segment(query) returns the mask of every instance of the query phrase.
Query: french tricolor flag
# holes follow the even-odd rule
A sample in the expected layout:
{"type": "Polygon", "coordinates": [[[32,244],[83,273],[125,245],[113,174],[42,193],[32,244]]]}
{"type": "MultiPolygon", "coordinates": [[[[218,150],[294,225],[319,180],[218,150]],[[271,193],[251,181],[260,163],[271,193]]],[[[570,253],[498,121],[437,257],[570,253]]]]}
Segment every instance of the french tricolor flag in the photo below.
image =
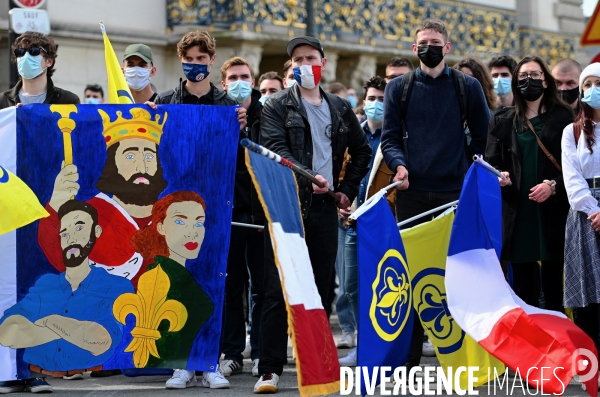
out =
{"type": "Polygon", "coordinates": [[[288,315],[288,322],[291,334],[296,361],[299,394],[303,397],[332,394],[340,391],[340,366],[335,345],[330,326],[317,289],[307,246],[304,237],[304,232],[296,181],[292,170],[277,163],[260,154],[247,150],[246,162],[257,190],[267,218],[275,259],[279,274],[288,315]]]}
{"type": "Polygon", "coordinates": [[[489,352],[516,372],[533,387],[545,393],[562,394],[574,375],[579,374],[590,396],[597,397],[598,385],[598,355],[594,342],[562,313],[535,308],[526,304],[516,296],[505,280],[499,261],[502,233],[501,195],[497,177],[478,163],[474,163],[467,174],[460,198],[449,247],[445,280],[448,304],[452,317],[463,330],[489,352]]]}

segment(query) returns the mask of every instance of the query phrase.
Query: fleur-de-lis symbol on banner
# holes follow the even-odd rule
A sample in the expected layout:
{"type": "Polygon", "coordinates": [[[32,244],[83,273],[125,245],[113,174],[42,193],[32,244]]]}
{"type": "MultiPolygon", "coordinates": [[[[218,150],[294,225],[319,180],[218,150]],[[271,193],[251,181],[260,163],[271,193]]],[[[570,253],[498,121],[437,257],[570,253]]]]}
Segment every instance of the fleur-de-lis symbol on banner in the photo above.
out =
{"type": "Polygon", "coordinates": [[[382,258],[377,266],[377,274],[371,286],[372,290],[371,304],[369,310],[369,317],[374,329],[382,339],[389,342],[395,340],[401,332],[408,320],[410,312],[412,309],[412,291],[408,274],[408,266],[403,256],[396,250],[390,248],[382,258]]]}
{"type": "Polygon", "coordinates": [[[156,347],[156,340],[162,338],[158,329],[161,322],[166,319],[169,323],[169,332],[176,332],[182,329],[188,318],[187,310],[183,304],[175,300],[166,300],[167,294],[170,288],[170,281],[167,275],[162,269],[160,265],[141,276],[138,283],[138,290],[136,294],[130,293],[123,294],[116,299],[113,308],[113,314],[118,321],[125,325],[127,315],[132,314],[136,317],[136,325],[131,332],[133,339],[124,352],[133,352],[133,362],[136,368],[143,368],[148,362],[150,354],[159,359],[160,357],[156,347]]]}
{"type": "Polygon", "coordinates": [[[405,274],[398,275],[396,271],[392,268],[387,268],[385,271],[385,282],[384,287],[379,294],[380,299],[377,304],[381,314],[387,318],[389,325],[394,326],[396,325],[400,318],[400,306],[408,302],[409,285],[408,285],[405,274]]]}

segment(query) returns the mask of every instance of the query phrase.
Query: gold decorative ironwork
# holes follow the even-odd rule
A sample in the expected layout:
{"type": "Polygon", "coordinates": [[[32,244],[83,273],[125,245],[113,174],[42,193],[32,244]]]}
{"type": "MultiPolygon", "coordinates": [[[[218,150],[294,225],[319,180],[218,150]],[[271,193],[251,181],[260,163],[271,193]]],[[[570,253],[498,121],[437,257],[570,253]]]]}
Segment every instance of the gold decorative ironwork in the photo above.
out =
{"type": "MultiPolygon", "coordinates": [[[[447,24],[453,46],[453,53],[460,56],[479,56],[484,58],[505,53],[517,56],[534,51],[551,59],[564,56],[572,56],[574,52],[573,36],[519,28],[516,11],[452,0],[315,0],[315,21],[320,39],[354,43],[385,45],[387,39],[389,48],[409,49],[414,41],[414,29],[423,20],[429,18],[440,18],[447,24]],[[560,40],[567,40],[561,46],[560,40]]],[[[169,26],[180,24],[208,25],[222,23],[222,28],[252,29],[260,33],[266,25],[285,27],[289,35],[299,34],[293,28],[304,28],[306,24],[305,0],[168,0],[168,10],[169,26]]]]}
{"type": "Polygon", "coordinates": [[[575,44],[578,39],[578,35],[550,32],[536,29],[524,27],[519,29],[520,47],[520,56],[523,57],[530,55],[538,55],[547,61],[551,65],[560,60],[566,58],[572,58],[575,53],[575,44]]]}
{"type": "Polygon", "coordinates": [[[131,332],[133,339],[124,352],[133,352],[133,362],[136,368],[142,368],[146,366],[150,355],[160,358],[156,345],[156,340],[160,339],[161,335],[158,329],[163,320],[167,320],[169,324],[168,332],[176,332],[182,329],[188,318],[187,310],[183,304],[175,300],[166,300],[170,286],[169,278],[159,265],[153,269],[146,272],[139,279],[137,293],[125,293],[117,298],[113,306],[113,314],[120,323],[125,324],[127,315],[132,314],[136,317],[136,325],[131,332]]]}

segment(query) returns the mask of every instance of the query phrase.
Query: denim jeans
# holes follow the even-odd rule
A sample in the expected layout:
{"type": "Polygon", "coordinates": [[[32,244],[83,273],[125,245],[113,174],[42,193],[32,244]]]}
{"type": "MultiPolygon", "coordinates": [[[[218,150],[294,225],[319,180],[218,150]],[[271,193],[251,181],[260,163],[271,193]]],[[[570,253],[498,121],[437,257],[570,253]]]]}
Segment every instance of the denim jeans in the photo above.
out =
{"type": "MultiPolygon", "coordinates": [[[[396,215],[398,222],[400,222],[458,199],[460,195],[460,190],[445,192],[430,192],[411,190],[410,189],[403,191],[397,191],[396,200],[396,215]]],[[[417,312],[414,311],[415,318],[408,360],[406,364],[407,367],[419,366],[422,354],[422,347],[424,335],[424,331],[417,312]]],[[[406,225],[402,226],[403,230],[427,222],[442,213],[445,209],[431,215],[423,217],[406,225]]]]}
{"type": "Polygon", "coordinates": [[[356,322],[353,310],[344,287],[345,279],[345,251],[346,229],[345,221],[338,217],[338,250],[335,264],[335,268],[339,281],[339,285],[336,306],[336,310],[340,327],[343,332],[353,333],[356,329],[356,322]]]}
{"type": "MultiPolygon", "coordinates": [[[[283,370],[283,366],[287,361],[288,322],[286,308],[278,270],[275,264],[272,245],[269,232],[265,236],[265,277],[264,281],[265,293],[261,321],[261,334],[259,374],[263,374],[271,372],[281,376],[283,370]]],[[[314,195],[308,218],[304,220],[305,237],[316,285],[324,307],[329,292],[331,276],[334,269],[337,251],[338,218],[336,205],[333,199],[327,195],[314,195]]]]}
{"type": "Polygon", "coordinates": [[[358,327],[359,317],[358,282],[359,276],[358,271],[357,248],[356,244],[357,240],[356,230],[354,226],[349,226],[346,231],[345,240],[345,271],[344,288],[358,327]]]}
{"type": "MultiPolygon", "coordinates": [[[[246,279],[250,273],[250,285],[254,306],[250,312],[253,320],[250,335],[252,350],[251,356],[253,360],[259,358],[260,317],[264,298],[264,231],[238,226],[232,226],[231,237],[228,258],[225,291],[224,324],[222,338],[222,351],[227,359],[242,363],[243,358],[242,354],[246,344],[246,329],[244,317],[243,297],[246,292],[245,286],[246,279]]],[[[233,222],[247,223],[251,224],[251,214],[247,212],[233,212],[233,222]]]]}

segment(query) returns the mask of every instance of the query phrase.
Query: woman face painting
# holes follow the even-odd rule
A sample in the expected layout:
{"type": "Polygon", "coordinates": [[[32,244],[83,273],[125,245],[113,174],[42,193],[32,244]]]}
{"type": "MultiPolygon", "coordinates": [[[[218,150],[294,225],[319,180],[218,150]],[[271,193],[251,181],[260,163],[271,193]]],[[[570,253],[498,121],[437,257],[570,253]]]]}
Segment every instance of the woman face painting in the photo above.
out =
{"type": "Polygon", "coordinates": [[[205,232],[204,221],[205,223],[205,212],[201,204],[193,201],[185,201],[171,204],[168,209],[163,223],[158,223],[157,228],[158,232],[165,237],[170,253],[170,258],[184,265],[186,259],[197,259],[204,238],[205,232]]]}

